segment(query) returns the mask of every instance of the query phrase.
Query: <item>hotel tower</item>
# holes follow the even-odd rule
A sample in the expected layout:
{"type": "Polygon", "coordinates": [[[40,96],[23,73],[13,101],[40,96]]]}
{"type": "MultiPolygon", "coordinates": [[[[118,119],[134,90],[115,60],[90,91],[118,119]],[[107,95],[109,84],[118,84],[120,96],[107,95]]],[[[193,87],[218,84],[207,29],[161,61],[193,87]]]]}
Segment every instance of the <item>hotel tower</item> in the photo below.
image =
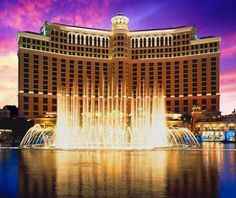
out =
{"type": "Polygon", "coordinates": [[[128,27],[129,19],[120,13],[111,19],[112,25],[112,30],[81,27],[49,22],[45,22],[39,33],[25,31],[18,34],[18,67],[19,76],[18,91],[19,117],[32,118],[43,116],[47,112],[57,112],[57,96],[62,88],[69,96],[72,91],[76,87],[78,97],[82,99],[86,89],[92,89],[92,97],[98,98],[107,94],[109,85],[111,86],[115,97],[123,96],[129,98],[135,98],[152,94],[155,86],[161,86],[165,99],[167,112],[174,113],[190,114],[193,106],[197,105],[203,109],[219,111],[219,58],[220,54],[219,47],[220,37],[197,37],[195,27],[188,26],[160,29],[130,30],[128,27]]]}

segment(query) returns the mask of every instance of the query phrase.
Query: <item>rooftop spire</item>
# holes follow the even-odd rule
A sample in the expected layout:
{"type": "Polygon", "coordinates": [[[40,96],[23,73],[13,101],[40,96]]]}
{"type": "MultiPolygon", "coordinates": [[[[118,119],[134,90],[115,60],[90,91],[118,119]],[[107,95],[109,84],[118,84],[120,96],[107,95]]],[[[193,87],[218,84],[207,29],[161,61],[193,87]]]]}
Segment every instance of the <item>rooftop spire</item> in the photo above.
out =
{"type": "Polygon", "coordinates": [[[128,17],[127,17],[120,12],[118,12],[116,16],[115,16],[111,19],[112,25],[112,30],[115,31],[128,31],[128,24],[129,20],[128,17]]]}
{"type": "Polygon", "coordinates": [[[122,12],[120,11],[116,14],[119,16],[124,16],[122,12]]]}

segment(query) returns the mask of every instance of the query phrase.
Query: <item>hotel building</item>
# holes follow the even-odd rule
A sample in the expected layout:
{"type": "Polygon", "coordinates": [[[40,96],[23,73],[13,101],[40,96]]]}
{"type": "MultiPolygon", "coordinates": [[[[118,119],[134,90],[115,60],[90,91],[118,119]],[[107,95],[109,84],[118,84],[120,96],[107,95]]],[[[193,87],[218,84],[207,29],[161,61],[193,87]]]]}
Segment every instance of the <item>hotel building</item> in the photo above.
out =
{"type": "Polygon", "coordinates": [[[129,19],[121,13],[111,19],[112,25],[112,30],[108,30],[73,26],[57,23],[45,22],[39,33],[28,32],[26,31],[18,33],[18,44],[19,48],[18,53],[19,71],[18,93],[19,117],[32,118],[42,116],[48,112],[55,112],[57,109],[57,99],[58,89],[64,88],[69,93],[75,85],[78,89],[78,97],[83,97],[83,93],[86,84],[92,84],[94,89],[93,97],[97,98],[101,96],[101,92],[107,93],[107,87],[111,85],[119,96],[121,91],[128,97],[138,97],[152,92],[154,86],[157,84],[161,85],[165,99],[167,112],[175,113],[190,114],[194,105],[201,106],[202,109],[213,110],[219,111],[219,59],[220,53],[219,49],[220,37],[197,37],[195,27],[189,26],[162,29],[130,30],[128,28],[129,19]]]}

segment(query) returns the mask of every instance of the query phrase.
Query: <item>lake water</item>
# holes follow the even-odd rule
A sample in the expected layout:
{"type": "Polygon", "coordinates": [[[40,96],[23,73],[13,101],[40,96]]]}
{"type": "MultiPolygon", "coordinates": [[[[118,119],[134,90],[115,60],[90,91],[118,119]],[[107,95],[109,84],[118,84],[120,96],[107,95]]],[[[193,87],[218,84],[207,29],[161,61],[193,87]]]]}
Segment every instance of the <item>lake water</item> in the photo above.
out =
{"type": "Polygon", "coordinates": [[[60,150],[12,149],[0,147],[0,198],[20,197],[25,198],[30,197],[34,198],[39,197],[79,197],[88,198],[93,197],[100,198],[108,198],[113,197],[122,198],[173,197],[185,198],[192,197],[206,198],[223,197],[236,197],[236,144],[220,144],[211,143],[205,144],[200,148],[196,149],[166,150],[162,149],[151,151],[84,151],[78,150],[70,151],[60,150]]]}

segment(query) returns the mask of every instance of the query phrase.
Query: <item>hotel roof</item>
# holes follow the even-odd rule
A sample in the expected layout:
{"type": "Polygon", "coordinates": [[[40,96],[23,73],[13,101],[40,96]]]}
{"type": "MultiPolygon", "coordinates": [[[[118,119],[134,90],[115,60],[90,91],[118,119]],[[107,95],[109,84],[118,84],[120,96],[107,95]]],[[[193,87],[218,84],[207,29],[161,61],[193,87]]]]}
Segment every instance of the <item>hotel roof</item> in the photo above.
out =
{"type": "MultiPolygon", "coordinates": [[[[144,33],[153,33],[156,31],[157,33],[161,33],[161,31],[168,32],[172,32],[172,33],[176,31],[176,32],[189,31],[195,31],[195,27],[193,26],[180,26],[176,27],[166,28],[148,29],[136,30],[131,30],[130,29],[129,34],[144,33]]],[[[46,25],[52,26],[56,26],[60,27],[65,28],[65,30],[71,30],[77,31],[75,30],[99,31],[100,33],[111,34],[112,32],[112,30],[104,29],[95,28],[79,26],[69,25],[60,23],[45,21],[45,22],[42,28],[41,29],[46,25]]]]}

